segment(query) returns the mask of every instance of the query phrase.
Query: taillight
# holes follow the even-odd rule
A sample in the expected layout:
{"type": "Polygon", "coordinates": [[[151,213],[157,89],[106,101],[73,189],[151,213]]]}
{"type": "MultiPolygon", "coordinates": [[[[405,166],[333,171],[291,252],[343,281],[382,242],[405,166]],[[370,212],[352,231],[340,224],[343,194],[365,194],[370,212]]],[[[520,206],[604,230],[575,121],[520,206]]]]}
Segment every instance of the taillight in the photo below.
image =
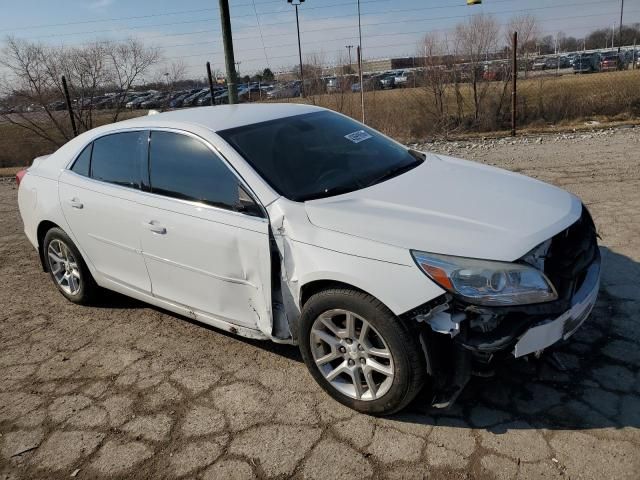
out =
{"type": "Polygon", "coordinates": [[[18,171],[16,175],[16,182],[19,187],[20,184],[22,179],[26,173],[27,171],[27,169],[23,169],[19,171],[18,171]]]}

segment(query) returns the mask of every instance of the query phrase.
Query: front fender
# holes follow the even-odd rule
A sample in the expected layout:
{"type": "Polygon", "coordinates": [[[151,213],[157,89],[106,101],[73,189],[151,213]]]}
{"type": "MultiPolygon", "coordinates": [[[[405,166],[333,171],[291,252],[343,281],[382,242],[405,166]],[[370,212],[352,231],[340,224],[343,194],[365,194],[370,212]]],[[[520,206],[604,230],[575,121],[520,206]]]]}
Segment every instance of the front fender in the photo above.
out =
{"type": "Polygon", "coordinates": [[[318,281],[335,281],[353,286],[375,297],[389,308],[394,314],[399,315],[441,295],[446,292],[429,279],[416,266],[403,265],[356,256],[294,241],[291,246],[294,272],[287,280],[295,287],[291,290],[297,295],[296,301],[300,304],[300,293],[305,285],[318,281]]]}

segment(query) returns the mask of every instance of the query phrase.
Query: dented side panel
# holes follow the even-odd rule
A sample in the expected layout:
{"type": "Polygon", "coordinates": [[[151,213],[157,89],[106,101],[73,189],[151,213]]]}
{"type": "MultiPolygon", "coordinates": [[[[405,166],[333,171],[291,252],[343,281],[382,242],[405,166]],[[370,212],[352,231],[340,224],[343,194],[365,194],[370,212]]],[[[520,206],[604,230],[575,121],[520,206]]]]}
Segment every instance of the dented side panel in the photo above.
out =
{"type": "Polygon", "coordinates": [[[283,294],[289,294],[291,301],[285,303],[289,325],[293,331],[299,315],[301,289],[314,281],[334,281],[347,284],[367,292],[382,302],[394,313],[401,314],[445,292],[427,278],[414,264],[408,251],[316,227],[310,223],[306,215],[304,205],[280,199],[268,208],[272,230],[281,256],[283,294]]]}
{"type": "Polygon", "coordinates": [[[197,312],[240,326],[261,331],[269,337],[271,332],[271,295],[268,230],[268,224],[266,220],[216,208],[149,196],[149,201],[154,203],[147,206],[147,218],[166,228],[166,234],[158,234],[142,228],[142,251],[152,283],[152,292],[155,297],[184,305],[197,312]]]}

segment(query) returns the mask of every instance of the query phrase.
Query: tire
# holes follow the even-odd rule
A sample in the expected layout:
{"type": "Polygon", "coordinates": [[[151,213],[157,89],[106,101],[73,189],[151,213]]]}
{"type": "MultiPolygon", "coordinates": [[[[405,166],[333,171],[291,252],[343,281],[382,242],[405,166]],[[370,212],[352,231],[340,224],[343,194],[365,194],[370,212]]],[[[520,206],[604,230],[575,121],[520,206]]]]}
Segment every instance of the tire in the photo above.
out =
{"type": "Polygon", "coordinates": [[[95,297],[99,288],[95,282],[78,249],[69,237],[61,228],[53,227],[45,234],[43,245],[43,253],[48,271],[52,280],[62,295],[72,302],[78,304],[89,304],[95,297]],[[67,264],[65,272],[60,272],[60,263],[55,261],[53,256],[58,253],[62,254],[57,256],[67,264]],[[74,280],[58,281],[61,273],[74,278],[74,280]]]}
{"type": "Polygon", "coordinates": [[[305,304],[301,312],[299,346],[303,358],[311,374],[321,387],[334,399],[359,412],[376,415],[388,415],[399,411],[411,402],[420,391],[427,375],[424,356],[415,331],[411,326],[402,322],[382,303],[366,293],[350,289],[327,289],[313,295],[305,304]],[[341,325],[345,328],[339,332],[344,338],[334,337],[331,341],[339,340],[336,348],[325,340],[326,334],[333,332],[320,318],[321,314],[325,320],[332,317],[331,326],[341,325]],[[347,318],[350,314],[354,320],[353,335],[348,335],[347,318]],[[346,369],[352,373],[341,373],[331,381],[327,377],[337,371],[346,369]],[[392,371],[392,375],[382,374],[371,367],[379,368],[381,362],[386,372],[392,371]],[[331,361],[320,366],[319,361],[335,356],[331,361]],[[390,360],[376,356],[390,353],[390,360]],[[338,349],[348,349],[344,353],[338,349]],[[356,382],[356,377],[363,381],[356,382]],[[370,327],[364,328],[366,322],[370,327]]]}

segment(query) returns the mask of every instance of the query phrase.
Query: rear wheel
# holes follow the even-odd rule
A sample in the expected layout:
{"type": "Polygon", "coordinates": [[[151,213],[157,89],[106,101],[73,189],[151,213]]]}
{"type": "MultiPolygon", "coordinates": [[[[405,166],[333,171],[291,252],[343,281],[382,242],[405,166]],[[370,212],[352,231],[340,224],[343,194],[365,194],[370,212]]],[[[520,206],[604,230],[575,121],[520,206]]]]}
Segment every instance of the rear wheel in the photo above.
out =
{"type": "Polygon", "coordinates": [[[422,387],[426,375],[423,354],[416,336],[410,327],[402,322],[378,300],[362,292],[348,289],[329,289],[313,295],[304,306],[301,317],[300,342],[301,353],[313,377],[333,398],[355,410],[365,413],[384,415],[397,412],[413,400],[422,387]]]}
{"type": "Polygon", "coordinates": [[[65,232],[58,228],[51,228],[45,236],[43,244],[46,265],[51,277],[60,292],[69,300],[75,303],[84,304],[89,303],[94,296],[98,288],[81,255],[77,248],[65,232]]]}

